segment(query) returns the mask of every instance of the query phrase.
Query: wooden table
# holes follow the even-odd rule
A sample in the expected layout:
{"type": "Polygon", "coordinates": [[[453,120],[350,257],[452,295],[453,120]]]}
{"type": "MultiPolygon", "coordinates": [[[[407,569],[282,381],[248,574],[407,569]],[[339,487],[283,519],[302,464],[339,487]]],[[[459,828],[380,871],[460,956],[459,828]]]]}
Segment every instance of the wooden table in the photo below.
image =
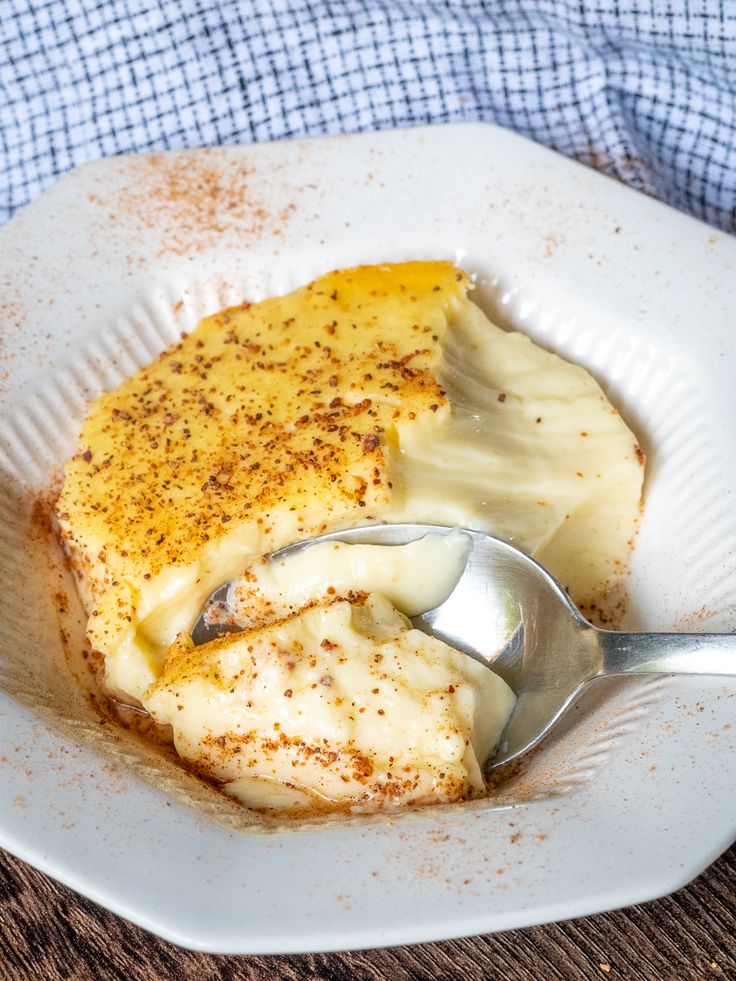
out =
{"type": "Polygon", "coordinates": [[[0,980],[89,979],[96,981],[181,978],[190,981],[209,979],[300,979],[387,979],[398,981],[416,978],[515,981],[573,981],[578,978],[685,979],[736,977],[736,846],[688,887],[665,899],[619,911],[558,924],[462,940],[363,952],[275,957],[212,956],[181,950],[116,917],[0,851],[0,980]]]}

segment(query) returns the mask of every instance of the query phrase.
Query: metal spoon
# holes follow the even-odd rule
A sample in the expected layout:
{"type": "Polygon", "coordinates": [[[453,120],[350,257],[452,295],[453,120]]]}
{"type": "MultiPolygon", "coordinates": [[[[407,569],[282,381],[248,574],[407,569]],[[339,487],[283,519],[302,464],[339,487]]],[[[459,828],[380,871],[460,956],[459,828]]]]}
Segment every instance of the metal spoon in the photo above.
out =
{"type": "MultiPolygon", "coordinates": [[[[412,619],[414,626],[488,665],[510,685],[518,699],[490,768],[495,768],[521,756],[541,741],[589,683],[604,676],[676,674],[736,676],[736,634],[626,633],[595,628],[585,621],[562,587],[535,561],[511,545],[482,532],[461,529],[472,543],[465,569],[449,598],[440,606],[412,619]]],[[[322,541],[401,546],[431,533],[450,533],[450,527],[419,524],[367,526],[333,533],[293,544],[272,554],[271,559],[281,561],[289,555],[322,541]]],[[[231,623],[208,625],[201,614],[191,634],[195,643],[202,643],[233,627],[231,623]]],[[[222,603],[225,586],[215,593],[222,603]]]]}

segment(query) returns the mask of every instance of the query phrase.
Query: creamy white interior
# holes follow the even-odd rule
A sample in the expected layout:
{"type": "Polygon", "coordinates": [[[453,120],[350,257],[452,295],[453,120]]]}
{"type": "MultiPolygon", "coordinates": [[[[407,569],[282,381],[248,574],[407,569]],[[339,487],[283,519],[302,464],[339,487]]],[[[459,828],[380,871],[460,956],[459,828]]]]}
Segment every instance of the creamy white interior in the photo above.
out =
{"type": "Polygon", "coordinates": [[[394,455],[396,493],[390,521],[418,521],[476,528],[511,542],[544,564],[578,603],[589,603],[611,578],[619,575],[627,562],[640,501],[643,470],[635,438],[589,373],[538,346],[523,334],[505,331],[491,323],[479,307],[468,301],[452,315],[442,346],[440,376],[452,409],[439,424],[428,415],[402,434],[399,451],[394,455]]]}
{"type": "Polygon", "coordinates": [[[405,615],[411,617],[435,608],[447,599],[462,574],[471,540],[458,529],[447,534],[429,534],[413,542],[399,546],[321,542],[276,561],[269,560],[256,564],[232,584],[228,601],[235,621],[244,627],[255,626],[287,616],[328,595],[345,596],[352,594],[379,592],[405,615]]]}

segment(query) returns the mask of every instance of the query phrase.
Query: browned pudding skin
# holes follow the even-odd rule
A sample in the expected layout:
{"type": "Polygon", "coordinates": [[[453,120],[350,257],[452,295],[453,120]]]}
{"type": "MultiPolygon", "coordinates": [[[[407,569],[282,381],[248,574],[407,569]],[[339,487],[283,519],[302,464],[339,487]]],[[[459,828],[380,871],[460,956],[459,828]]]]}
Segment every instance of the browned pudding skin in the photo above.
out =
{"type": "Polygon", "coordinates": [[[372,290],[366,269],[331,274],[301,290],[300,336],[311,337],[310,343],[294,343],[290,303],[277,299],[227,310],[203,322],[196,333],[165,351],[154,363],[99,400],[95,417],[83,427],[80,451],[68,465],[59,516],[65,538],[76,554],[74,530],[68,525],[70,512],[94,525],[99,541],[130,543],[118,553],[108,546],[86,559],[107,567],[105,579],[127,574],[131,563],[140,564],[143,580],[154,578],[165,567],[191,560],[194,550],[226,533],[231,522],[254,521],[268,531],[270,511],[321,501],[324,511],[364,521],[390,494],[383,447],[397,424],[410,422],[427,405],[436,413],[447,400],[432,370],[439,358],[438,331],[447,304],[465,293],[468,279],[448,263],[431,263],[417,274],[418,263],[395,267],[391,275],[376,274],[372,290]],[[392,291],[411,328],[393,343],[380,330],[370,331],[392,291]],[[403,283],[404,276],[422,294],[437,292],[432,318],[403,283]],[[345,311],[360,312],[360,329],[345,311]],[[355,304],[354,291],[364,291],[365,301],[355,304]]]}

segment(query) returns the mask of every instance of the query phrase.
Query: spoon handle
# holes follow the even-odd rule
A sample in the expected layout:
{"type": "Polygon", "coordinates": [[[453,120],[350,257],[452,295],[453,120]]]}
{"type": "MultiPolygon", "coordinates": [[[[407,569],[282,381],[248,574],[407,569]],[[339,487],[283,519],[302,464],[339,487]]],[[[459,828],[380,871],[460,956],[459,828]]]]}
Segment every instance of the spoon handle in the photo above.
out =
{"type": "Polygon", "coordinates": [[[680,674],[736,676],[736,635],[726,634],[646,633],[621,633],[613,631],[597,630],[602,660],[602,666],[597,676],[632,674],[680,674]]]}

